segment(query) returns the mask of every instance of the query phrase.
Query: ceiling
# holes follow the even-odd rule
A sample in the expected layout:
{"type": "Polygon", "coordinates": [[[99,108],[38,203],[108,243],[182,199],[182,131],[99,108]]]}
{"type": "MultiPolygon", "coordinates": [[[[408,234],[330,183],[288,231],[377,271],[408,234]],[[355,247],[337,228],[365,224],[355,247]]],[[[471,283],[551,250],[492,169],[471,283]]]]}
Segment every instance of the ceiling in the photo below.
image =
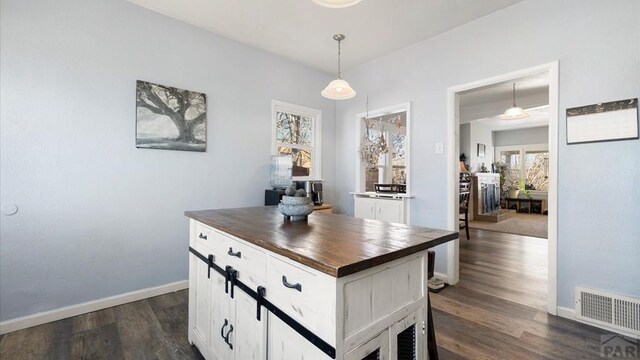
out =
{"type": "Polygon", "coordinates": [[[549,88],[549,76],[548,72],[538,74],[519,78],[503,82],[474,89],[461,93],[459,97],[459,103],[461,107],[467,107],[471,106],[504,101],[512,102],[513,83],[516,83],[516,103],[518,99],[543,94],[548,96],[549,88]]]}
{"type": "Polygon", "coordinates": [[[335,33],[344,33],[347,37],[342,43],[342,69],[348,69],[434,36],[516,3],[522,0],[364,0],[349,8],[335,9],[322,7],[309,0],[127,0],[136,4],[254,47],[262,49],[331,73],[336,71],[337,44],[332,38],[335,33]]]}
{"type": "Polygon", "coordinates": [[[507,81],[473,89],[459,94],[460,114],[460,124],[476,121],[496,131],[543,126],[548,125],[549,83],[549,75],[547,71],[539,74],[517,78],[507,81]],[[512,88],[514,81],[516,85],[516,104],[529,112],[529,117],[516,120],[503,120],[498,117],[513,104],[513,92],[512,88]]]}

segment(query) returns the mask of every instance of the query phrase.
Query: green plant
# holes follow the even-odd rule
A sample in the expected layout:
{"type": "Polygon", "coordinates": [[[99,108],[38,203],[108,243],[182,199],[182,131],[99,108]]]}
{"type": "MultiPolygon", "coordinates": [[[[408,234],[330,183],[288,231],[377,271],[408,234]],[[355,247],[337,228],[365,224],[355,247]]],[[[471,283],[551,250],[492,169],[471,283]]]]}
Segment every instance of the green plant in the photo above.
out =
{"type": "Polygon", "coordinates": [[[530,199],[532,198],[528,189],[527,188],[526,184],[526,180],[522,178],[521,177],[518,181],[518,189],[521,191],[519,192],[524,194],[530,199]]]}

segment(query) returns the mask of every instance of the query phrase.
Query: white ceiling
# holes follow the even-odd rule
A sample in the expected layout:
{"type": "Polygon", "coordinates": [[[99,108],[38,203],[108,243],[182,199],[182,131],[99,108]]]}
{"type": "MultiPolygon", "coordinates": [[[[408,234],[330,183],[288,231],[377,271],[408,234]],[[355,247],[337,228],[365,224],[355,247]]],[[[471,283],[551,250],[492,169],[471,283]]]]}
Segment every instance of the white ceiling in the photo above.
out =
{"type": "Polygon", "coordinates": [[[539,74],[515,79],[479,88],[476,88],[460,94],[459,98],[460,110],[460,123],[462,124],[473,121],[477,121],[489,127],[493,130],[505,130],[548,125],[549,83],[549,74],[546,72],[539,74]],[[512,95],[512,84],[516,82],[516,104],[529,111],[530,117],[519,120],[503,120],[497,117],[513,104],[512,95]]]}
{"type": "Polygon", "coordinates": [[[324,8],[309,0],[127,0],[139,5],[232,39],[303,63],[331,73],[336,71],[337,44],[332,38],[335,33],[344,33],[347,39],[342,42],[342,59],[343,69],[348,69],[441,33],[516,3],[522,0],[364,0],[353,6],[341,9],[324,8]]]}
{"type": "Polygon", "coordinates": [[[521,98],[545,94],[548,98],[549,84],[549,76],[548,72],[538,74],[519,78],[479,88],[476,88],[460,94],[459,101],[461,107],[467,107],[471,106],[498,102],[507,100],[512,103],[513,82],[516,86],[516,102],[521,98]]]}

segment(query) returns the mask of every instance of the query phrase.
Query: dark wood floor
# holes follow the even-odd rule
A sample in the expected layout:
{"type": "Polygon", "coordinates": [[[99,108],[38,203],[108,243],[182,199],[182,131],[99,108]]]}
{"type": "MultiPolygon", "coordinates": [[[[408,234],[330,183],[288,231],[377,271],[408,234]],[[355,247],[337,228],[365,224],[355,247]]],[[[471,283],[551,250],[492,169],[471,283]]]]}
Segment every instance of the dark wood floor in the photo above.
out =
{"type": "Polygon", "coordinates": [[[431,295],[440,360],[457,359],[600,359],[600,337],[605,331],[561,318],[548,315],[546,311],[547,280],[547,240],[538,238],[480,230],[470,229],[470,241],[462,232],[460,244],[460,277],[458,285],[447,288],[438,294],[431,295]]]}
{"type": "MultiPolygon", "coordinates": [[[[545,310],[546,286],[546,240],[471,229],[471,241],[462,238],[460,248],[460,260],[461,272],[459,284],[431,295],[440,359],[599,359],[599,345],[601,330],[547,315],[545,310]]],[[[203,359],[197,350],[189,345],[187,337],[188,291],[173,293],[10,333],[0,337],[0,359],[203,359]]]]}

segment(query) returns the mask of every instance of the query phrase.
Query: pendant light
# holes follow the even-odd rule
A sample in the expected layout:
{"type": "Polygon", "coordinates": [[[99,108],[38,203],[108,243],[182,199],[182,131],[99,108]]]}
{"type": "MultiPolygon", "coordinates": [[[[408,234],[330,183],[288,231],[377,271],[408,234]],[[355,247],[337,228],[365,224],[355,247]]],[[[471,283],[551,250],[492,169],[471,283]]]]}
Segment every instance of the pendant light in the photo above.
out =
{"type": "Polygon", "coordinates": [[[353,98],[356,94],[355,90],[353,90],[347,82],[341,78],[341,68],[340,64],[341,46],[340,47],[341,41],[345,39],[345,36],[342,34],[337,34],[332,37],[338,42],[338,68],[337,79],[331,81],[325,89],[320,93],[326,98],[336,100],[340,100],[353,98]]]}
{"type": "Polygon", "coordinates": [[[505,111],[500,117],[501,119],[508,120],[520,119],[528,117],[529,115],[525,110],[520,107],[517,107],[515,97],[515,83],[513,83],[513,106],[505,111]]]}
{"type": "Polygon", "coordinates": [[[332,8],[343,8],[351,6],[356,4],[360,2],[362,0],[312,0],[317,4],[325,7],[332,8]]]}

